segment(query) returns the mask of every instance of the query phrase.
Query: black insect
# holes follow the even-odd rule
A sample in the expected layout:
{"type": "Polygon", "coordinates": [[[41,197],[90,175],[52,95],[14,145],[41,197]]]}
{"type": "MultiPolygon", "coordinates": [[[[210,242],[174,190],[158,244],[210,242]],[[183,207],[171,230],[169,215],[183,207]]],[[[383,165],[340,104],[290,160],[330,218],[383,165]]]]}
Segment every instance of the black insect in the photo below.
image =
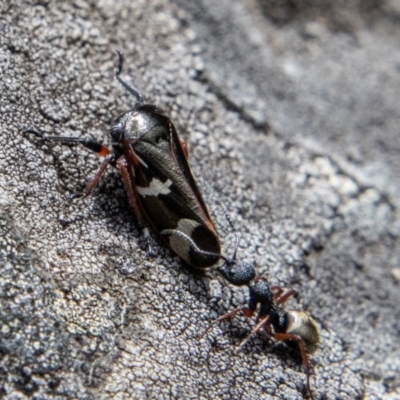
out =
{"type": "Polygon", "coordinates": [[[143,103],[142,97],[137,90],[125,82],[120,76],[123,64],[123,54],[118,52],[119,62],[116,72],[116,79],[137,99],[134,108],[115,119],[110,128],[112,148],[110,149],[100,143],[86,138],[51,136],[45,137],[32,128],[25,131],[40,135],[44,140],[68,143],[79,143],[105,158],[98,171],[86,188],[85,195],[90,195],[109,165],[119,170],[131,205],[141,226],[143,226],[145,235],[150,235],[146,226],[151,226],[179,257],[193,267],[204,268],[214,265],[220,259],[213,254],[219,254],[221,249],[218,235],[205,203],[188,164],[188,153],[186,145],[179,136],[171,120],[156,106],[143,103]],[[182,239],[179,232],[191,238],[191,242],[182,239]],[[195,249],[201,249],[205,252],[199,252],[195,249]],[[195,243],[195,248],[190,244],[195,243]]]}

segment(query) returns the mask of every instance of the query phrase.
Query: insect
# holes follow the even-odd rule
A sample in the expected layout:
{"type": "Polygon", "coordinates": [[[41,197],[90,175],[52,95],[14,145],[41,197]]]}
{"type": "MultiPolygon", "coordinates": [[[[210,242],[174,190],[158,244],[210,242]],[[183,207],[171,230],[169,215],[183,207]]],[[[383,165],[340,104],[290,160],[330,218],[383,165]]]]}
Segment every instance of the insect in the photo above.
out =
{"type": "Polygon", "coordinates": [[[243,261],[236,261],[236,255],[240,238],[229,218],[227,218],[236,236],[236,242],[232,256],[228,258],[221,254],[214,254],[206,252],[197,247],[190,237],[181,232],[177,233],[192,246],[197,252],[217,257],[223,260],[223,264],[215,268],[226,281],[235,286],[244,286],[248,288],[249,297],[248,304],[233,310],[215,320],[200,336],[204,335],[214,324],[227,320],[241,313],[250,319],[257,311],[256,324],[248,338],[240,344],[241,349],[251,336],[263,328],[267,335],[278,341],[291,342],[297,343],[305,370],[307,391],[313,399],[310,382],[310,364],[308,356],[314,354],[320,347],[320,338],[318,328],[313,318],[303,310],[286,310],[281,306],[296,292],[292,289],[286,290],[276,286],[270,286],[266,278],[261,276],[257,276],[254,265],[243,261]]]}
{"type": "Polygon", "coordinates": [[[105,159],[94,177],[89,183],[84,194],[89,195],[96,186],[109,165],[119,170],[131,205],[141,226],[144,227],[144,233],[148,240],[149,233],[147,226],[151,227],[169,246],[180,258],[193,267],[204,268],[214,265],[219,259],[216,255],[221,252],[219,238],[202,196],[191,171],[188,161],[188,151],[185,143],[178,135],[173,123],[158,107],[144,103],[141,94],[120,77],[124,61],[123,54],[118,51],[119,62],[116,71],[116,79],[137,99],[133,109],[121,115],[114,120],[109,131],[112,143],[110,149],[98,142],[85,138],[74,137],[44,136],[30,127],[24,131],[41,136],[42,140],[81,144],[105,159]],[[191,239],[191,243],[181,238],[180,232],[191,239]],[[195,250],[200,249],[205,252],[199,252],[195,250]]]}

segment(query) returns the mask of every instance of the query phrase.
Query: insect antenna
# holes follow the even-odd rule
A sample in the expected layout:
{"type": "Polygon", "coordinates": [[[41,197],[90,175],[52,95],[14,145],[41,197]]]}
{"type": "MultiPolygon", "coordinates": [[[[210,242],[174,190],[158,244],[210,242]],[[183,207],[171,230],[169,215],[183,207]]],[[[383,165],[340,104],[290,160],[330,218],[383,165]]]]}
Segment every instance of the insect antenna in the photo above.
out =
{"type": "Polygon", "coordinates": [[[138,90],[129,84],[119,76],[122,71],[124,59],[123,53],[118,50],[117,49],[117,53],[119,58],[119,62],[117,67],[115,71],[115,76],[119,83],[133,95],[136,99],[137,106],[143,104],[143,99],[141,95],[138,90]]]}

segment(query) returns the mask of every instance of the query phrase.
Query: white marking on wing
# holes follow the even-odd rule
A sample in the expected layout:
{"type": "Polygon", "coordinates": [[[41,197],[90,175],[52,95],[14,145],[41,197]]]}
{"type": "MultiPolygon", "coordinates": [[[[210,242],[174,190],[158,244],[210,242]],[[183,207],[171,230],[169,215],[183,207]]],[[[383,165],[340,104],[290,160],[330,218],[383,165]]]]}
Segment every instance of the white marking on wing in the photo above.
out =
{"type": "MultiPolygon", "coordinates": [[[[190,251],[191,247],[190,242],[184,239],[180,236],[172,233],[169,239],[169,243],[171,248],[177,255],[188,263],[191,264],[192,261],[190,257],[190,251]]],[[[178,221],[177,231],[178,231],[183,233],[189,237],[191,237],[192,232],[201,224],[193,220],[187,219],[182,219],[178,221]]]]}
{"type": "Polygon", "coordinates": [[[140,195],[144,197],[147,196],[153,196],[157,197],[159,195],[166,195],[170,193],[170,189],[169,189],[172,184],[172,181],[168,179],[165,183],[164,183],[159,180],[155,178],[153,178],[150,183],[151,184],[147,187],[141,187],[137,186],[137,190],[140,195]]]}

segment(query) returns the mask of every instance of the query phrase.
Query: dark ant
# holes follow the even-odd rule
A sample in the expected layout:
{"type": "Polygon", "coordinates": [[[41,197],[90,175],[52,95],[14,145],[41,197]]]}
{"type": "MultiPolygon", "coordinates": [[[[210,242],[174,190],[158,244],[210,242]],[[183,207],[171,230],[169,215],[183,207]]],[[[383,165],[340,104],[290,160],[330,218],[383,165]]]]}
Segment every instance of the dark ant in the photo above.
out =
{"type": "MultiPolygon", "coordinates": [[[[215,268],[227,282],[235,286],[247,286],[249,291],[249,300],[246,306],[239,307],[219,317],[203,332],[198,336],[203,336],[215,324],[229,319],[241,312],[250,319],[257,311],[256,324],[250,334],[240,345],[239,350],[246,344],[250,337],[262,329],[271,337],[278,341],[289,341],[297,343],[305,370],[307,390],[313,400],[310,382],[310,365],[308,355],[312,355],[319,349],[320,339],[316,323],[309,314],[301,310],[286,310],[281,306],[295,293],[295,289],[285,290],[276,286],[270,286],[266,278],[261,276],[257,276],[254,265],[241,261],[236,260],[240,237],[228,215],[226,215],[230,226],[236,237],[234,250],[231,259],[221,254],[206,252],[198,248],[190,237],[181,232],[173,232],[189,242],[196,252],[206,255],[218,257],[224,261],[223,265],[215,268]]],[[[165,230],[160,233],[167,235],[171,234],[170,230],[165,230]]]]}

